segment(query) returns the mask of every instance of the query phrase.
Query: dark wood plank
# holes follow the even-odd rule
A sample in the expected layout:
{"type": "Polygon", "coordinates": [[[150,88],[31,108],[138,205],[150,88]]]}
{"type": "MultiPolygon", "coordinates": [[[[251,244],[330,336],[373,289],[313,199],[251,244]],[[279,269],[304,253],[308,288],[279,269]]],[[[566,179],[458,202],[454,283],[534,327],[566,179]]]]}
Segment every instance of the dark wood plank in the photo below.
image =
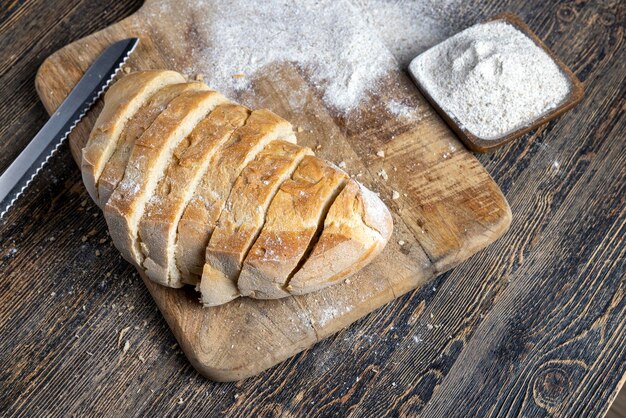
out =
{"type": "MultiPolygon", "coordinates": [[[[464,4],[452,23],[459,28],[501,11],[517,12],[575,72],[586,85],[586,98],[577,109],[510,146],[479,157],[507,195],[515,218],[507,236],[423,290],[406,295],[311,349],[257,377],[235,384],[214,384],[200,377],[184,358],[142,284],[106,241],[104,220],[89,202],[66,146],[59,152],[0,228],[0,363],[0,410],[3,415],[156,415],[197,413],[323,415],[403,415],[439,416],[447,409],[457,416],[470,414],[545,416],[602,416],[619,390],[626,370],[626,320],[624,251],[626,138],[625,97],[620,88],[626,75],[624,46],[624,9],[618,1],[584,2],[532,2],[464,4]],[[118,348],[119,330],[130,327],[118,348]],[[130,349],[123,354],[123,340],[129,340],[130,349]]],[[[39,2],[25,1],[0,22],[0,64],[12,60],[0,76],[0,169],[4,168],[45,121],[45,112],[36,99],[33,83],[35,68],[49,53],[130,13],[138,4],[118,6],[118,2],[73,2],[46,9],[39,2]]]]}

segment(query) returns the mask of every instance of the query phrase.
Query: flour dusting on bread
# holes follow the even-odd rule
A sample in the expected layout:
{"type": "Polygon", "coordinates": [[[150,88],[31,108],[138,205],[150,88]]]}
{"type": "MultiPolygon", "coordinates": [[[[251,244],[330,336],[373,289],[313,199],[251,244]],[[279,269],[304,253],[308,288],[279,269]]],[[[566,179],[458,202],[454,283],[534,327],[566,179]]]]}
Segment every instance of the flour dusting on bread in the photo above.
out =
{"type": "MultiPolygon", "coordinates": [[[[390,212],[377,195],[351,178],[342,168],[315,156],[313,150],[297,145],[293,127],[288,121],[266,109],[251,110],[228,101],[225,97],[197,81],[174,87],[166,83],[148,96],[155,98],[146,108],[135,103],[135,110],[116,111],[121,99],[106,101],[103,111],[109,125],[116,126],[120,134],[127,124],[130,134],[122,134],[122,140],[101,138],[104,142],[92,142],[86,155],[100,164],[105,173],[99,186],[94,166],[86,164],[82,167],[92,190],[103,190],[105,217],[113,243],[126,259],[145,271],[152,281],[172,288],[195,283],[205,306],[218,306],[241,296],[263,299],[275,299],[317,291],[343,281],[364,267],[382,251],[390,237],[393,225],[390,212]]],[[[129,73],[116,88],[124,98],[123,86],[133,86],[133,95],[137,96],[135,84],[165,77],[174,80],[170,71],[129,73]]]]}

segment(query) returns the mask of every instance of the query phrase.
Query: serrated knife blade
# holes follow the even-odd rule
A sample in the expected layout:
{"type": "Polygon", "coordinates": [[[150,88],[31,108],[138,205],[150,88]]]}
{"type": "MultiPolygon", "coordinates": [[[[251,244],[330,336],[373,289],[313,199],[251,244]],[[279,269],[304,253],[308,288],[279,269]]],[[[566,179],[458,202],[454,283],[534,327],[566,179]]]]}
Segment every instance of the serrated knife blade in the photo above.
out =
{"type": "Polygon", "coordinates": [[[115,43],[110,46],[98,57],[43,127],[0,177],[0,220],[4,217],[6,213],[61,144],[90,108],[103,93],[136,47],[139,42],[139,38],[129,38],[115,43]]]}

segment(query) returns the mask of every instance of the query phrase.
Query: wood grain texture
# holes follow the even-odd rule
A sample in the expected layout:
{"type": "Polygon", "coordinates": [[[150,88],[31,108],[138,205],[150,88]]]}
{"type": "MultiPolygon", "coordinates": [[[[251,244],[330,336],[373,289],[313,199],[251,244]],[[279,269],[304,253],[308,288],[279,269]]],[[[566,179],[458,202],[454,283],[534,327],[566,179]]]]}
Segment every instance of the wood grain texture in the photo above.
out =
{"type": "MultiPolygon", "coordinates": [[[[401,297],[303,353],[254,378],[235,384],[213,384],[196,373],[175,345],[175,341],[140,280],[107,241],[105,221],[88,198],[67,146],[61,149],[0,228],[1,255],[0,320],[0,411],[7,416],[57,415],[226,415],[403,416],[439,416],[445,402],[456,417],[487,410],[486,415],[567,416],[603,416],[620,388],[626,369],[624,232],[626,195],[623,168],[626,164],[624,102],[624,11],[619,2],[487,2],[463,2],[454,15],[440,17],[455,31],[506,10],[519,14],[586,84],[586,98],[578,108],[510,146],[479,158],[506,194],[514,214],[513,225],[505,237],[423,289],[401,297]],[[119,331],[129,327],[118,346],[119,331]],[[129,340],[129,350],[123,354],[123,340],[129,340]]],[[[0,169],[4,169],[47,118],[33,88],[34,72],[46,56],[69,42],[108,25],[139,7],[139,3],[75,1],[48,8],[38,1],[13,2],[0,10],[0,169]]]]}
{"type": "MultiPolygon", "coordinates": [[[[511,218],[509,206],[498,188],[477,160],[460,143],[400,70],[388,72],[378,93],[369,95],[360,107],[346,114],[338,114],[325,106],[318,92],[297,67],[287,64],[277,64],[251,79],[251,87],[234,99],[251,108],[267,107],[298,126],[306,126],[309,134],[299,137],[299,143],[313,148],[322,147],[322,155],[338,163],[344,160],[353,174],[362,173],[360,180],[382,195],[396,216],[394,236],[381,255],[347,282],[318,292],[279,300],[261,301],[245,298],[217,308],[202,308],[193,292],[175,291],[157,286],[146,280],[149,290],[192,364],[209,378],[221,381],[237,380],[251,376],[297,353],[395,298],[424,284],[435,275],[449,269],[500,237],[508,228],[511,218]],[[393,101],[412,104],[422,110],[417,121],[402,121],[385,111],[384,103],[393,101]],[[393,201],[389,198],[394,190],[401,191],[401,197],[393,201]],[[375,174],[383,169],[390,174],[387,180],[375,174]],[[375,155],[381,148],[387,153],[384,159],[375,155]],[[292,105],[296,93],[299,109],[292,105]]],[[[43,62],[34,81],[48,112],[53,112],[77,82],[81,74],[100,52],[114,41],[133,36],[140,37],[140,45],[128,63],[132,69],[150,69],[157,65],[182,72],[190,66],[203,72],[202,62],[194,62],[188,51],[207,49],[199,36],[179,36],[181,21],[188,33],[198,33],[201,29],[195,26],[198,3],[178,2],[176,15],[159,12],[169,0],[150,0],[136,13],[119,23],[61,49],[43,62]]],[[[98,112],[91,112],[70,136],[70,146],[77,161],[98,112]]]]}

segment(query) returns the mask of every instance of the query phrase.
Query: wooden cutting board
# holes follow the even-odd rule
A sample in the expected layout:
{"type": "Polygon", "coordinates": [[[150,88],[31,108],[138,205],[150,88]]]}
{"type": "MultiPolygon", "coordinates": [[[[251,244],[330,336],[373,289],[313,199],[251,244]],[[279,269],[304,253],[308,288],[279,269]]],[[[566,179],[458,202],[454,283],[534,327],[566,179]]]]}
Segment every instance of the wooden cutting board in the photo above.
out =
{"type": "MultiPolygon", "coordinates": [[[[186,355],[199,372],[212,379],[220,381],[238,380],[258,373],[309,347],[404,293],[424,285],[432,277],[453,267],[500,237],[508,228],[511,218],[510,209],[500,190],[477,160],[466,150],[400,69],[390,71],[375,91],[365,97],[358,108],[346,114],[337,112],[327,106],[304,72],[290,64],[279,63],[252,76],[251,88],[233,99],[252,107],[266,107],[289,120],[298,128],[299,143],[312,147],[320,157],[336,162],[346,161],[346,170],[379,194],[394,213],[394,235],[385,250],[377,259],[347,282],[313,294],[271,301],[261,301],[244,298],[216,308],[202,308],[194,289],[173,290],[154,284],[144,277],[144,281],[186,355]],[[418,109],[420,117],[402,118],[390,113],[383,104],[393,100],[418,109]],[[294,91],[298,93],[298,110],[292,107],[294,91]],[[391,199],[394,190],[401,197],[391,199]],[[376,156],[381,149],[386,157],[376,156]],[[378,175],[384,169],[388,176],[378,175]]],[[[121,22],[61,49],[42,63],[36,78],[36,88],[48,112],[53,112],[100,52],[114,41],[133,36],[142,40],[127,65],[133,69],[168,68],[183,72],[190,67],[202,70],[202,62],[189,62],[195,58],[189,51],[210,47],[197,35],[195,1],[148,0],[138,12],[121,22]],[[154,13],[168,1],[175,5],[171,14],[154,13]],[[184,36],[180,32],[182,21],[184,36]]],[[[70,135],[70,147],[76,162],[102,104],[98,103],[70,135]]]]}

